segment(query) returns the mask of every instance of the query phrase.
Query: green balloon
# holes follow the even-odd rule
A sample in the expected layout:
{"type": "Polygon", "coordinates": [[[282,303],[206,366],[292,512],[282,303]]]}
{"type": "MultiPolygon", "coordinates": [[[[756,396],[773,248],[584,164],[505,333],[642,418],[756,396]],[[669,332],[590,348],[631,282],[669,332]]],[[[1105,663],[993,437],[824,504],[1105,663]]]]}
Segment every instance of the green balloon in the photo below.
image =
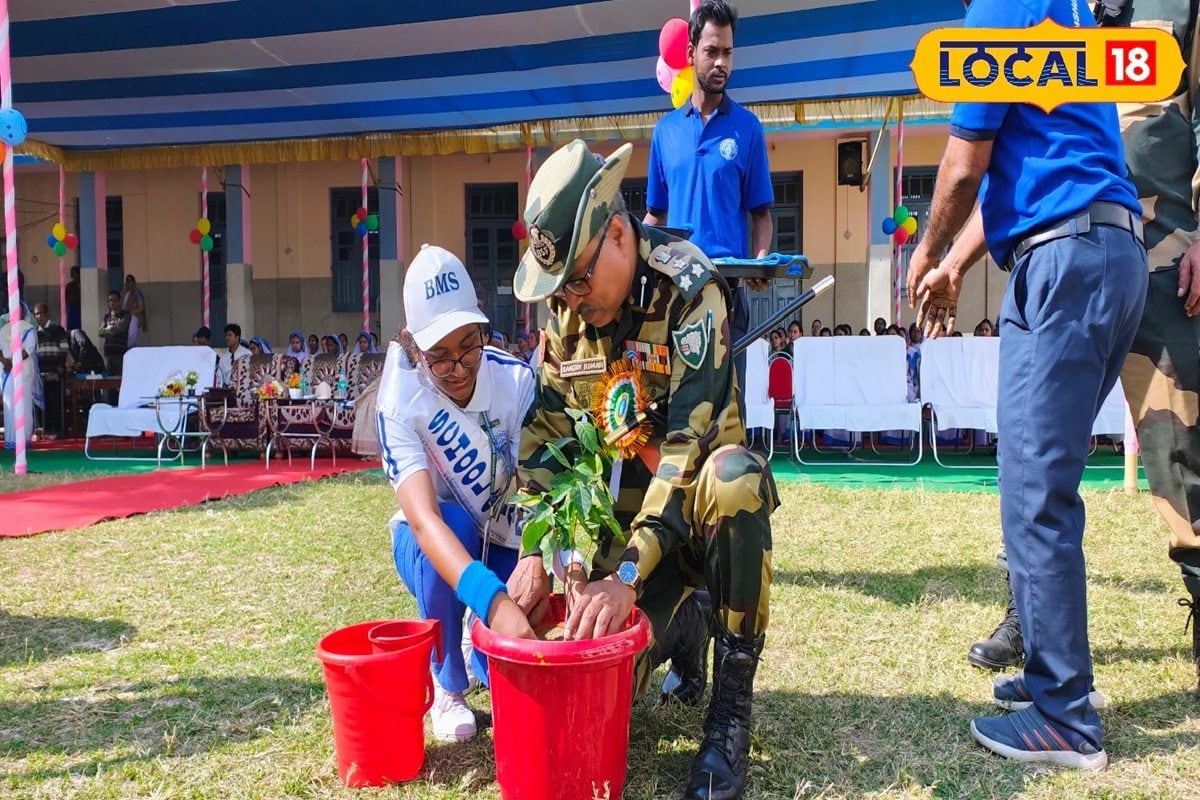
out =
{"type": "Polygon", "coordinates": [[[208,252],[212,250],[214,243],[212,237],[206,234],[201,237],[200,246],[204,252],[208,252]]]}
{"type": "Polygon", "coordinates": [[[910,216],[910,210],[905,206],[900,204],[896,209],[893,215],[893,218],[898,225],[902,225],[910,216]]]}
{"type": "Polygon", "coordinates": [[[367,219],[367,227],[369,231],[374,231],[378,230],[379,226],[379,216],[376,214],[370,214],[367,219]]]}
{"type": "Polygon", "coordinates": [[[56,255],[61,256],[65,256],[67,252],[67,247],[64,241],[57,241],[54,246],[54,251],[56,255]]]}

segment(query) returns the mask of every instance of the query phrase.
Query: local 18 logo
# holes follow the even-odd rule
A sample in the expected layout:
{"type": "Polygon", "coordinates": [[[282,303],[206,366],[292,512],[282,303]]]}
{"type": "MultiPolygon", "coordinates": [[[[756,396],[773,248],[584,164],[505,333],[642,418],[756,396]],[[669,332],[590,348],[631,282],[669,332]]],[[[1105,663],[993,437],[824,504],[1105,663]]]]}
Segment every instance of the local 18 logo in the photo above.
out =
{"type": "Polygon", "coordinates": [[[958,28],[933,30],[920,39],[910,65],[919,90],[928,98],[942,102],[995,102],[1032,104],[1048,112],[1061,104],[1076,102],[1157,102],[1172,96],[1178,88],[1184,64],[1177,41],[1164,30],[1142,28],[1066,28],[1048,19],[1035,27],[1023,29],[958,28]]]}

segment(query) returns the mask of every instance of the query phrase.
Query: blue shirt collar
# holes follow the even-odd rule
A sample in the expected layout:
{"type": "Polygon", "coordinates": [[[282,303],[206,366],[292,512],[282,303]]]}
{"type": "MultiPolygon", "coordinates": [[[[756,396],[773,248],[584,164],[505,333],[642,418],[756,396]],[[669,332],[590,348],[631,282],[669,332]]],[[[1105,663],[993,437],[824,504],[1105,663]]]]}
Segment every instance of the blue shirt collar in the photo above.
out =
{"type": "MultiPolygon", "coordinates": [[[[725,114],[729,114],[731,110],[732,102],[727,91],[725,92],[719,105],[714,113],[725,114]]],[[[686,115],[691,115],[699,112],[689,97],[687,106],[686,115]]]]}

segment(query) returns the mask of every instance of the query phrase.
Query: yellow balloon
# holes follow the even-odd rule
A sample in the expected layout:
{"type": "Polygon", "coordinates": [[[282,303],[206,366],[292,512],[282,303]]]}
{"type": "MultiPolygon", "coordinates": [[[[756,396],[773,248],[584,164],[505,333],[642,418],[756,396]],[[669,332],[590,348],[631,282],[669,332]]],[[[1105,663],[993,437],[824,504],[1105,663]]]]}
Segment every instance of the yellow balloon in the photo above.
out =
{"type": "Polygon", "coordinates": [[[677,74],[671,85],[671,97],[673,107],[677,109],[683,106],[693,93],[694,71],[692,67],[686,67],[677,74]]]}
{"type": "Polygon", "coordinates": [[[916,219],[911,216],[905,220],[900,227],[904,229],[911,236],[916,233],[918,225],[916,219]]]}
{"type": "Polygon", "coordinates": [[[210,233],[211,227],[210,221],[206,218],[201,218],[198,222],[196,227],[202,235],[206,235],[210,233]]]}
{"type": "Polygon", "coordinates": [[[64,241],[66,234],[65,226],[61,223],[55,223],[52,229],[53,236],[60,241],[64,241]]]}

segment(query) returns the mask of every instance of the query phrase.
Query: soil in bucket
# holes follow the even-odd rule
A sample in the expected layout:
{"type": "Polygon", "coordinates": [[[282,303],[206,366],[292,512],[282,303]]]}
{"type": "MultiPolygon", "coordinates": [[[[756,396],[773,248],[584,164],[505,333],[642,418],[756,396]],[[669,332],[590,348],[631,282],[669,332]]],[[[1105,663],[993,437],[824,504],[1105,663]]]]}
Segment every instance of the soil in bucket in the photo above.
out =
{"type": "Polygon", "coordinates": [[[433,703],[433,691],[430,658],[436,639],[431,628],[426,635],[414,637],[410,646],[380,652],[369,638],[369,631],[386,622],[374,621],[343,628],[324,637],[317,646],[317,656],[321,660],[333,718],[334,743],[339,776],[346,785],[355,788],[407,781],[418,775],[425,761],[423,717],[433,703]]]}
{"type": "MultiPolygon", "coordinates": [[[[620,797],[626,776],[629,728],[633,689],[633,659],[650,643],[649,621],[636,608],[624,631],[595,640],[552,641],[515,639],[496,634],[477,622],[472,629],[473,644],[488,657],[498,784],[503,800],[592,800],[596,797],[620,797]]],[[[552,598],[549,623],[560,623],[566,608],[560,595],[552,598]]]]}

